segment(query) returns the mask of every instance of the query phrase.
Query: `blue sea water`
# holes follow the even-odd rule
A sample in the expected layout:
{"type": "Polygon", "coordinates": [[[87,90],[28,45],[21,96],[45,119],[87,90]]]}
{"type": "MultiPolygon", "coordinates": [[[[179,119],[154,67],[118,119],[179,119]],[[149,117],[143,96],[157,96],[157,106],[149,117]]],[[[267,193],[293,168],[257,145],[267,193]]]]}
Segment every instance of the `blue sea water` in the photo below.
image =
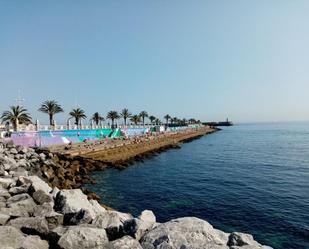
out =
{"type": "Polygon", "coordinates": [[[241,125],[225,128],[221,131],[184,144],[181,149],[170,150],[150,159],[136,163],[132,166],[122,171],[112,169],[92,174],[98,184],[87,186],[101,196],[102,202],[124,212],[128,212],[138,215],[142,210],[147,209],[153,210],[159,222],[164,222],[176,217],[193,216],[205,219],[215,227],[228,232],[239,231],[252,234],[261,243],[269,245],[277,249],[309,248],[309,123],[286,123],[282,124],[257,124],[241,125]]]}

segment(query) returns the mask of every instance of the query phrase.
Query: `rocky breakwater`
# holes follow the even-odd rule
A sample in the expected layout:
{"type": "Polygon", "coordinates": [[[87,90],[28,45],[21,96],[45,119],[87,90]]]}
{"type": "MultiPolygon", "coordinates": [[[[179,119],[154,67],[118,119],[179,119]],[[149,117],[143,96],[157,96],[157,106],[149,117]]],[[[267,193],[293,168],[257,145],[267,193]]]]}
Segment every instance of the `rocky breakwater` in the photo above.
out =
{"type": "Polygon", "coordinates": [[[0,143],[0,248],[13,249],[43,249],[47,248],[66,249],[118,249],[152,249],[156,248],[183,249],[198,249],[202,248],[225,249],[265,249],[270,247],[260,245],[251,235],[240,233],[228,233],[215,229],[206,221],[191,217],[177,219],[164,223],[157,223],[155,215],[149,210],[143,211],[139,217],[134,217],[130,214],[106,209],[95,200],[89,200],[85,194],[79,189],[58,189],[42,179],[42,170],[38,161],[31,162],[34,151],[28,149],[7,144],[0,143]]]}

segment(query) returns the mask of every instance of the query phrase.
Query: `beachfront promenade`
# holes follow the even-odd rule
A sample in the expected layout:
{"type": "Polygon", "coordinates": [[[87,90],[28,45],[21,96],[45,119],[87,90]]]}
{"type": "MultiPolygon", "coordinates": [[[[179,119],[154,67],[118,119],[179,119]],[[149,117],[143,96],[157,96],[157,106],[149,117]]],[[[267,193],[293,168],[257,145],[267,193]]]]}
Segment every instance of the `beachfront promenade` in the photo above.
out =
{"type": "Polygon", "coordinates": [[[80,127],[75,129],[67,130],[55,130],[57,129],[49,130],[39,130],[35,131],[31,130],[25,130],[16,132],[12,132],[8,138],[5,139],[11,140],[17,145],[21,145],[29,147],[50,147],[56,145],[64,145],[73,144],[77,143],[84,142],[96,141],[100,143],[104,143],[108,142],[109,138],[118,139],[130,139],[136,137],[147,135],[162,134],[181,131],[184,130],[190,130],[196,128],[203,127],[202,125],[196,124],[196,125],[169,127],[157,125],[133,126],[119,126],[118,128],[104,127],[96,128],[98,127],[92,127],[92,129],[85,129],[84,127],[80,127]]]}

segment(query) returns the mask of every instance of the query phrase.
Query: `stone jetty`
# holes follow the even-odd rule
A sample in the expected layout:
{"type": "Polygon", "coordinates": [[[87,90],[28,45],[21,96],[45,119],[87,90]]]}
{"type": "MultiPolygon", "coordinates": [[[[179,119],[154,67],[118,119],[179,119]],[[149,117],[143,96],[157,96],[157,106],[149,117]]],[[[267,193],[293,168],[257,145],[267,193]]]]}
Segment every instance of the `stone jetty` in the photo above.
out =
{"type": "Polygon", "coordinates": [[[21,146],[15,146],[11,143],[0,142],[0,248],[13,249],[106,249],[187,249],[267,249],[271,247],[261,245],[255,241],[251,235],[242,233],[226,233],[215,228],[206,221],[192,217],[178,218],[165,223],[158,223],[152,211],[148,210],[143,211],[138,217],[134,217],[130,214],[120,212],[103,207],[91,193],[86,194],[79,188],[83,182],[87,180],[88,170],[104,169],[105,165],[88,159],[80,158],[67,158],[42,149],[25,148],[21,146]]]}

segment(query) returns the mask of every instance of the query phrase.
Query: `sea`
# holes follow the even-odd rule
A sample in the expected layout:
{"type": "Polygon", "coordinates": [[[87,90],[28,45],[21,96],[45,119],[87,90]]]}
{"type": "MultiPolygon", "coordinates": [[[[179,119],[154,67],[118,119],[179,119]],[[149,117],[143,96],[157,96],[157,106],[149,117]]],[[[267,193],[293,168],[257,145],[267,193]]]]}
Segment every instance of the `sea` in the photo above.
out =
{"type": "Polygon", "coordinates": [[[169,150],[142,162],[137,162],[133,165],[123,170],[110,169],[100,172],[94,172],[93,177],[97,183],[86,187],[100,195],[102,202],[120,211],[139,215],[143,210],[148,209],[154,212],[158,222],[165,222],[173,218],[193,216],[206,220],[216,228],[229,232],[237,231],[252,234],[257,241],[263,244],[271,246],[276,249],[309,249],[309,122],[300,122],[298,123],[276,123],[242,124],[224,128],[220,131],[182,145],[180,149],[169,150]]]}

